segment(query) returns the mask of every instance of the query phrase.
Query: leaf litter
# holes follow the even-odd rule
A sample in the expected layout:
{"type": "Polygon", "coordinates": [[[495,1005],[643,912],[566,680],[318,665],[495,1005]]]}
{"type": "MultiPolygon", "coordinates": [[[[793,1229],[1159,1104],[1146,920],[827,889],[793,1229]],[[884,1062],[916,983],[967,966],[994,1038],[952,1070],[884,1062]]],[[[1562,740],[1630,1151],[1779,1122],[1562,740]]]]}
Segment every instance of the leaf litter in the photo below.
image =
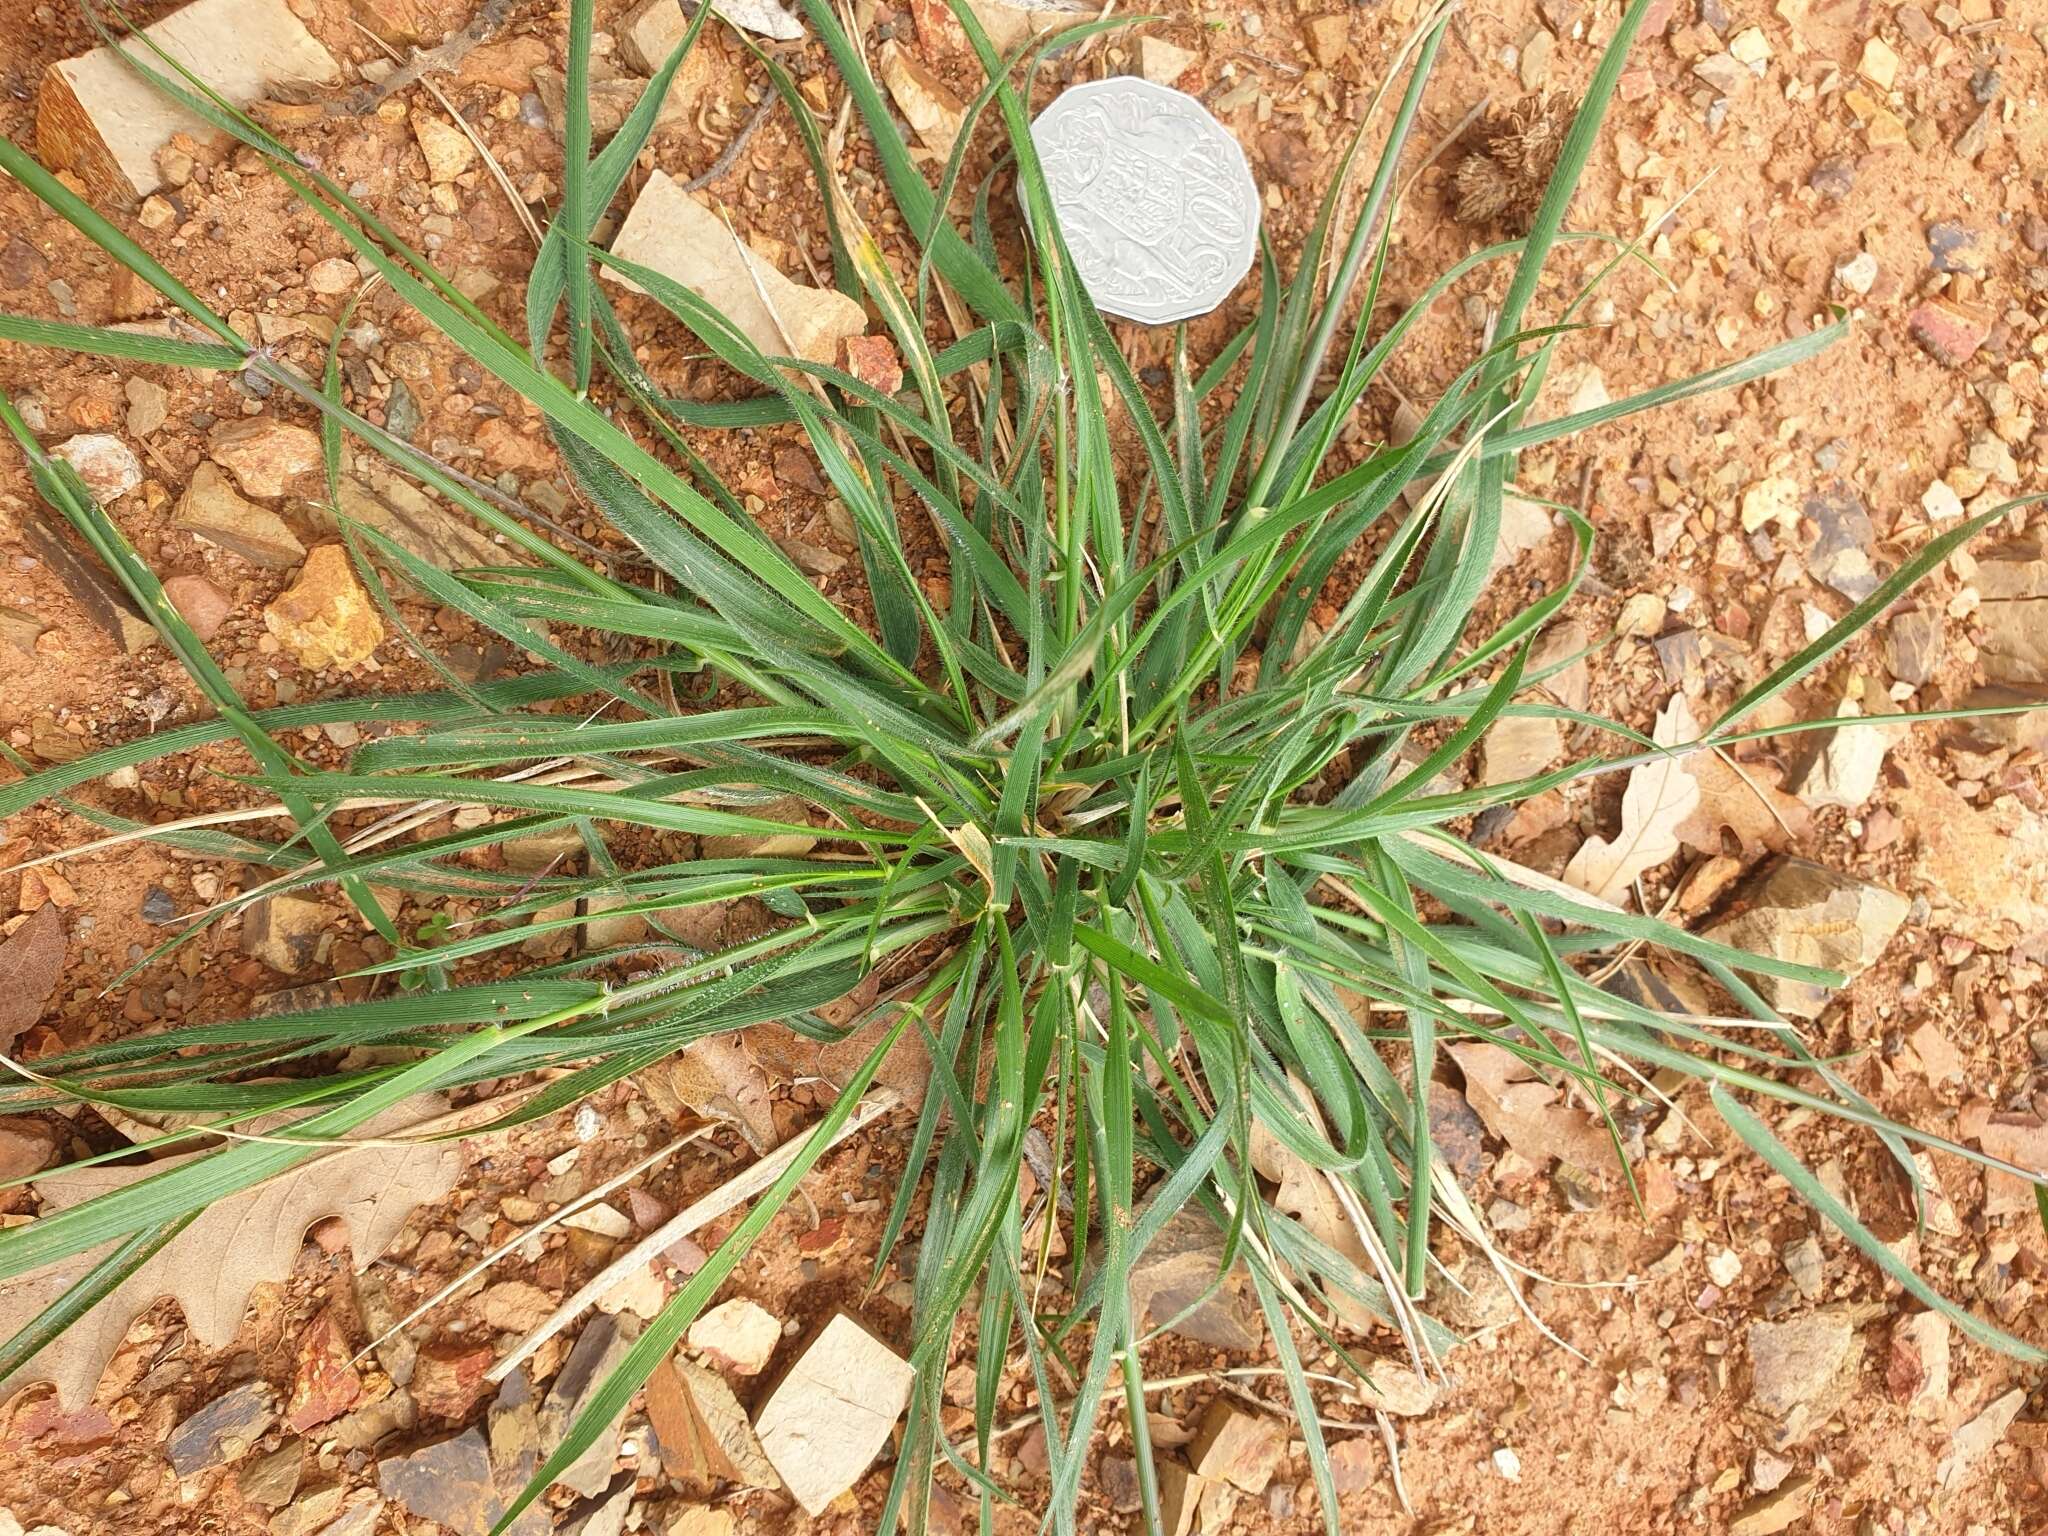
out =
{"type": "Polygon", "coordinates": [[[64,970],[65,932],[62,913],[54,903],[44,903],[0,943],[0,1051],[11,1050],[21,1035],[39,1022],[64,970]]]}
{"type": "MultiPolygon", "coordinates": [[[[1690,767],[1692,755],[1659,756],[1631,770],[1622,798],[1620,827],[1612,839],[1598,836],[1588,839],[1566,867],[1564,878],[1571,884],[1607,901],[1622,902],[1640,876],[1672,859],[1680,849],[1680,829],[1699,805],[1702,790],[1690,767]]],[[[1700,731],[1683,694],[1678,692],[1658,713],[1651,738],[1658,747],[1673,749],[1697,740],[1700,731]]]]}
{"type": "MultiPolygon", "coordinates": [[[[418,1206],[440,1199],[454,1189],[463,1167],[462,1153],[450,1143],[426,1142],[408,1148],[389,1141],[435,1116],[444,1106],[431,1096],[396,1107],[366,1124],[365,1137],[386,1138],[324,1154],[302,1167],[214,1202],[86,1316],[59,1335],[0,1388],[6,1394],[37,1381],[53,1382],[64,1405],[84,1405],[134,1319],[164,1296],[177,1300],[194,1337],[208,1349],[221,1349],[235,1339],[255,1285],[288,1277],[309,1229],[328,1216],[345,1221],[356,1268],[364,1269],[386,1249],[418,1206]]],[[[20,1275],[0,1289],[0,1337],[9,1337],[32,1321],[116,1245],[111,1244],[20,1275]]],[[[64,1210],[205,1155],[191,1154],[140,1166],[97,1166],[58,1171],[34,1181],[33,1188],[49,1210],[64,1210]]]]}

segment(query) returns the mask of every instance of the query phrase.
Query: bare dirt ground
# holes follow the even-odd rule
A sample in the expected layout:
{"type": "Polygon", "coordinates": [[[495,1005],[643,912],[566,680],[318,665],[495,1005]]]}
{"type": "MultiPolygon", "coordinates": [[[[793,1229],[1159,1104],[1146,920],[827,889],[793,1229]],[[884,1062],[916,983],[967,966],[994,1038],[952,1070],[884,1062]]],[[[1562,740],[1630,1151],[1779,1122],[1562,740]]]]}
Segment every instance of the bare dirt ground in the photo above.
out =
{"type": "MultiPolygon", "coordinates": [[[[1852,602],[1857,571],[1892,567],[1965,503],[2048,489],[2041,364],[2048,351],[2048,11],[2035,0],[1670,0],[1644,30],[1573,213],[1576,226],[1648,239],[1660,273],[1626,264],[1601,289],[1552,384],[1560,408],[1632,393],[1804,332],[1847,305],[1848,339],[1793,372],[1529,455],[1523,488],[1585,509],[1601,538],[1594,572],[1567,615],[1594,639],[1589,703],[1643,729],[1676,692],[1705,720],[1852,602]],[[1926,335],[1930,299],[1977,328],[1963,348],[1926,335]]],[[[2048,1530],[2048,1401],[2042,1377],[1959,1336],[1938,1381],[1904,1320],[1918,1310],[1687,1100],[1703,1141],[1674,1121],[1653,1126],[1639,1162],[1641,1213],[1614,1180],[1585,1190],[1488,1134],[1468,1170],[1549,1338],[1483,1285],[1461,1310],[1476,1335],[1425,1412],[1390,1418],[1400,1474],[1370,1410],[1333,1389],[1325,1411],[1343,1475],[1345,1530],[1630,1535],[1675,1530],[2034,1535],[2048,1530]],[[1852,1319],[1844,1349],[1794,1367],[1795,1432],[1767,1404],[1773,1323],[1817,1315],[1852,1319]]],[[[659,1103],[621,1086],[578,1126],[561,1117],[475,1148],[450,1193],[419,1208],[364,1283],[332,1223],[317,1228],[282,1285],[260,1285],[230,1344],[206,1349],[167,1304],[131,1329],[90,1403],[63,1408],[37,1386],[0,1408],[0,1511],[72,1533],[431,1530],[425,1511],[379,1493],[378,1463],[485,1421],[489,1397],[441,1378],[518,1333],[614,1254],[625,1234],[571,1229],[524,1248],[459,1296],[411,1330],[440,1395],[399,1350],[366,1363],[350,1411],[295,1432],[277,1420],[177,1471],[165,1436],[242,1384],[302,1385],[330,1318],[353,1354],[378,1306],[407,1310],[533,1217],[636,1162],[672,1134],[659,1103]]],[[[1887,1112],[1964,1141],[2048,1112],[2041,714],[2000,730],[1922,723],[1895,740],[1851,806],[1726,788],[1720,812],[1641,893],[1651,909],[1707,924],[1737,877],[1788,851],[1904,894],[1911,909],[1874,964],[1809,1026],[1809,1039],[1887,1112]]],[[[0,379],[47,443],[102,432],[129,440],[145,476],[115,514],[158,571],[204,578],[220,611],[211,648],[254,705],[426,680],[395,636],[355,673],[308,671],[267,633],[262,610],[294,576],[197,540],[172,515],[220,422],[300,415],[234,380],[75,360],[0,343],[0,379]]],[[[54,901],[67,935],[58,996],[13,1053],[24,1059],[159,1023],[215,1020],[378,955],[376,939],[345,923],[292,975],[245,954],[236,922],[113,985],[164,936],[152,915],[197,909],[252,879],[244,865],[134,845],[0,878],[7,929],[54,901]]],[[[1189,51],[1178,84],[1201,95],[1250,149],[1274,239],[1289,260],[1343,140],[1411,18],[1412,0],[1166,7],[1147,33],[1189,51]]],[[[0,734],[30,762],[52,762],[194,717],[197,697],[160,645],[130,654],[89,616],[27,533],[35,498],[17,453],[0,450],[0,734]]],[[[253,164],[202,148],[188,176],[124,223],[176,272],[313,371],[349,288],[312,279],[344,246],[253,164]]],[[[1904,1183],[1876,1141],[1795,1115],[1777,1128],[1938,1286],[2022,1337],[2048,1346],[2048,1243],[2030,1207],[1955,1158],[1930,1161],[1941,1196],[1916,1232],[1904,1183]]],[[[295,125],[291,135],[516,332],[529,240],[507,194],[479,167],[431,184],[409,117],[444,109],[417,86],[369,116],[295,125]]],[[[767,1372],[734,1382],[745,1407],[838,1307],[902,1344],[902,1288],[865,1289],[903,1140],[878,1130],[840,1146],[730,1285],[784,1323],[767,1372]]],[[[471,471],[540,498],[559,479],[535,417],[385,296],[365,303],[348,379],[356,403],[471,471]]],[[[1961,554],[1778,713],[1957,706],[1990,680],[1977,562],[1961,554]]],[[[1499,0],[1458,17],[1418,135],[1418,165],[1479,103],[1583,86],[1620,11],[1614,0],[1499,0]]],[[[547,1515],[561,1531],[865,1530],[886,1482],[879,1468],[812,1523],[778,1492],[689,1485],[654,1455],[636,1409],[603,1501],[555,1494],[547,1515]]],[[[561,166],[535,75],[562,66],[562,15],[531,4],[439,88],[479,131],[520,198],[545,216],[561,166]]],[[[0,182],[0,308],[101,323],[154,313],[103,257],[11,182],[0,182]]],[[[785,122],[773,115],[708,190],[797,277],[828,267],[814,191],[785,122]]],[[[818,579],[857,612],[859,575],[808,465],[769,433],[719,442],[716,461],[773,533],[844,562],[818,579]]],[[[706,33],[706,61],[645,160],[685,180],[712,167],[760,97],[761,73],[728,38],[706,33]]],[[[1408,191],[1379,326],[1452,261],[1503,233],[1453,217],[1457,142],[1408,191]]],[[[0,129],[27,144],[42,70],[94,41],[67,3],[0,2],[0,129]]],[[[234,803],[237,757],[180,757],[79,794],[118,814],[158,820],[234,803]]],[[[1475,344],[1506,273],[1496,266],[1459,285],[1392,369],[1406,401],[1427,401],[1475,344]]],[[[1490,831],[1496,850],[1554,873],[1617,817],[1618,784],[1553,796],[1490,831]]],[[[1259,1360],[1165,1340],[1147,1370],[1193,1378],[1161,1395],[1168,1444],[1224,1390],[1280,1402],[1259,1360]]],[[[725,1125],[639,1179],[617,1203],[644,1230],[753,1157],[725,1125]]],[[[1297,1446],[1263,1494],[1204,1505],[1208,1527],[1265,1533],[1314,1529],[1313,1497],[1297,1446]]],[[[1487,600],[1507,612],[1565,578],[1569,540],[1539,514],[1487,600]]],[[[455,0],[357,0],[354,15],[402,47],[467,19],[455,0]]],[[[45,808],[0,825],[0,868],[98,836],[87,821],[45,808]]],[[[861,20],[962,82],[931,16],[871,3],[861,20]]],[[[4,1123],[7,1180],[107,1128],[4,1123]]],[[[350,68],[378,56],[340,0],[292,6],[350,68]]],[[[673,331],[650,325],[646,362],[665,381],[719,387],[673,331]]],[[[996,1470],[1030,1504],[1045,1462],[1028,1422],[1003,1440],[996,1470]]],[[[808,1124],[828,1090],[771,1068],[780,1133],[808,1124]]],[[[459,614],[409,605],[425,634],[493,663],[459,614]]],[[[1403,399],[1376,389],[1349,431],[1362,444],[1390,432],[1403,399]]],[[[1135,68],[1134,39],[1091,44],[1075,79],[1135,68]]],[[[1089,1529],[1137,1529],[1107,1478],[1089,1494],[1089,1529]]],[[[873,156],[852,133],[843,164],[865,211],[877,205],[873,156]]],[[[784,50],[831,111],[840,93],[813,44],[784,50]]],[[[1766,791],[1797,774],[1796,752],[1758,751],[1744,769],[1766,791]]],[[[354,744],[348,731],[308,729],[293,750],[333,764],[354,744]]],[[[1192,330],[1197,355],[1239,321],[1243,298],[1192,330]]],[[[1168,333],[1124,330],[1141,366],[1161,360],[1168,333]]],[[[1574,285],[1606,254],[1580,248],[1557,264],[1574,285]]],[[[534,1362],[540,1390],[563,1368],[560,1341],[534,1362]]],[[[33,1194],[0,1188],[0,1214],[32,1215],[33,1194]]],[[[943,1528],[970,1529],[970,1505],[941,1499],[943,1528]]],[[[1021,1375],[1004,1422],[1030,1417],[1021,1375]]],[[[285,505],[306,544],[318,516],[285,505]]]]}

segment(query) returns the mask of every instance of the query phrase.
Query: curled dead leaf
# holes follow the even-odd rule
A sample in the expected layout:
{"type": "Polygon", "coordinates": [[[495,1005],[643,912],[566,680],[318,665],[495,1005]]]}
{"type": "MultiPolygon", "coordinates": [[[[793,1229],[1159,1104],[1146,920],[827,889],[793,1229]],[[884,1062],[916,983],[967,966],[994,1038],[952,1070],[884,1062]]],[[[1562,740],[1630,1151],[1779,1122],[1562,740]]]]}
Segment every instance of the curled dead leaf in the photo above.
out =
{"type": "Polygon", "coordinates": [[[1767,761],[1734,762],[1720,752],[1701,752],[1687,759],[1687,767],[1699,786],[1699,803],[1677,828],[1678,838],[1687,846],[1712,856],[1722,851],[1724,829],[1735,834],[1746,857],[1758,857],[1764,852],[1783,852],[1805,841],[1813,816],[1807,805],[1781,788],[1782,770],[1767,761]]]}
{"type": "Polygon", "coordinates": [[[1607,1128],[1596,1116],[1566,1101],[1562,1089],[1541,1080],[1525,1060],[1504,1048],[1483,1041],[1449,1046],[1449,1052],[1466,1078],[1466,1098],[1491,1133],[1540,1168],[1555,1159],[1588,1171],[1617,1172],[1619,1167],[1607,1128]]]}
{"type": "MultiPolygon", "coordinates": [[[[1251,1128],[1250,1153],[1255,1169],[1278,1186],[1271,1202],[1274,1208],[1298,1221],[1318,1241],[1352,1263],[1364,1278],[1370,1261],[1358,1232],[1328,1176],[1294,1153],[1256,1117],[1251,1128]]],[[[1327,1291],[1339,1320],[1357,1331],[1366,1331],[1377,1323],[1372,1314],[1342,1291],[1327,1291]]],[[[1300,1080],[1290,1078],[1298,1107],[1320,1136],[1324,1124],[1310,1094],[1300,1080]]]]}
{"type": "Polygon", "coordinates": [[[713,1117],[735,1124],[759,1154],[772,1150],[779,1140],[771,1109],[766,1075],[741,1038],[732,1034],[718,1034],[691,1043],[683,1052],[640,1074],[637,1080],[661,1110],[675,1121],[685,1118],[686,1113],[713,1117]]]}
{"type": "Polygon", "coordinates": [[[65,926],[57,905],[45,902],[0,943],[0,1050],[10,1050],[18,1038],[40,1020],[62,974],[65,951],[65,926]]]}

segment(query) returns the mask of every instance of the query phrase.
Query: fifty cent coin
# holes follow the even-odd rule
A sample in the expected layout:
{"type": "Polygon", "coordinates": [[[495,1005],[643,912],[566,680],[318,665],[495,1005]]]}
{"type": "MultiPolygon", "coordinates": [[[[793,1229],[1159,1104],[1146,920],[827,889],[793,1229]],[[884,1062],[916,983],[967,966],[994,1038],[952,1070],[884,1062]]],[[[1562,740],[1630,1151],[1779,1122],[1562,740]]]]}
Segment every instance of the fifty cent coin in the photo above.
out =
{"type": "Polygon", "coordinates": [[[1166,324],[1204,314],[1222,302],[1246,275],[1255,256],[1261,204],[1243,150],[1228,130],[1192,96],[1136,77],[1117,77],[1069,87],[1032,123],[1032,134],[1064,237],[1079,273],[1096,305],[1109,314],[1150,324],[1166,324]]]}

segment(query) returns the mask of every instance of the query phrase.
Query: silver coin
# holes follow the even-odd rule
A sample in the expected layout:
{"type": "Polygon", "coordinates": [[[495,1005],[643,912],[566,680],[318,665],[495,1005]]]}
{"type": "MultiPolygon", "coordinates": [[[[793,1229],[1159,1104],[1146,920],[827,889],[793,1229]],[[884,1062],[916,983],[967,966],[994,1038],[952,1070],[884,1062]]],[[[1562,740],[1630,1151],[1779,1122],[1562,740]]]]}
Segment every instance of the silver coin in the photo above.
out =
{"type": "Polygon", "coordinates": [[[1166,324],[1204,314],[1222,302],[1248,273],[1256,251],[1261,202],[1243,151],[1228,129],[1190,95],[1134,77],[1117,77],[1069,87],[1033,121],[1032,134],[1063,235],[1079,273],[1097,307],[1110,314],[1150,324],[1166,324]]]}

